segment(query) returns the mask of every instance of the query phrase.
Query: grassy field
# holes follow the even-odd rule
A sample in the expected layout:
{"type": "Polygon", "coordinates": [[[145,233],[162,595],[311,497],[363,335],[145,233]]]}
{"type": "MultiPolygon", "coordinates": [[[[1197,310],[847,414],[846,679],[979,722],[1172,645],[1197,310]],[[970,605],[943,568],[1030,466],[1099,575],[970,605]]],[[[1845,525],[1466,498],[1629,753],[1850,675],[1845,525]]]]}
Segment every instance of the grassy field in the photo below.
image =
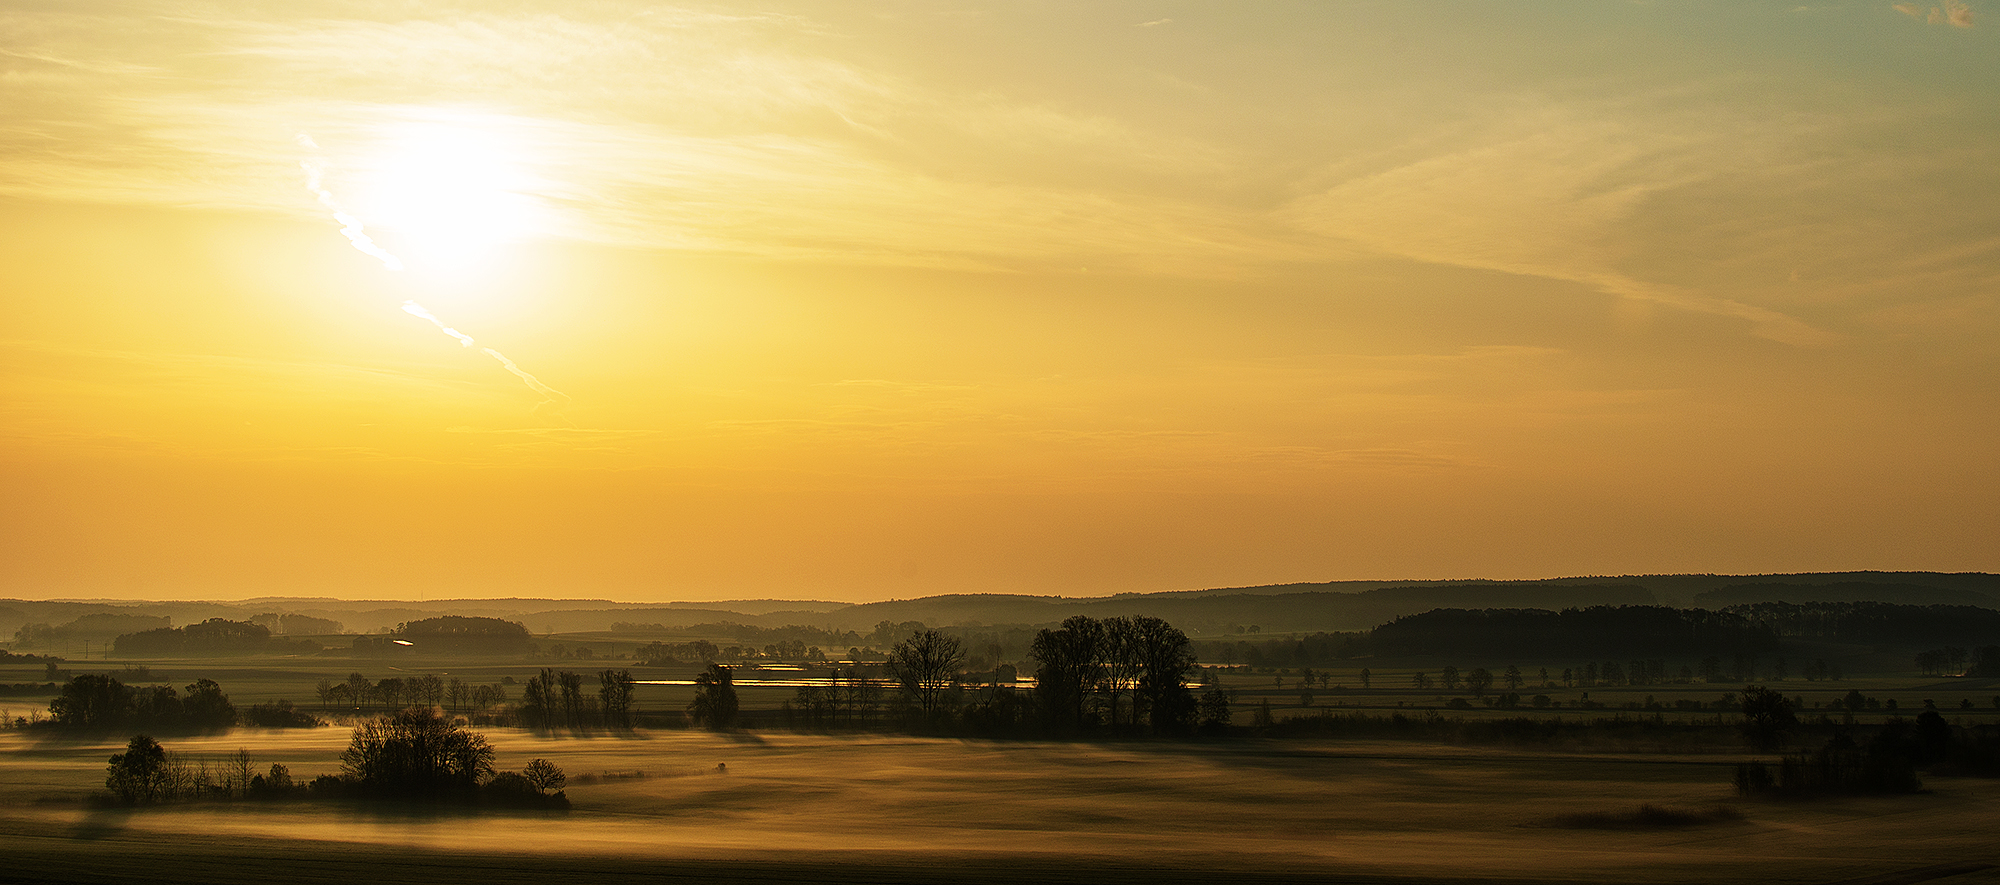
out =
{"type": "MultiPolygon", "coordinates": [[[[569,772],[572,811],[556,815],[367,812],[310,803],[213,803],[118,811],[89,805],[122,738],[67,742],[20,730],[0,732],[0,879],[12,882],[348,882],[465,876],[479,882],[762,881],[780,882],[1259,881],[2000,882],[2000,782],[1933,777],[1922,795],[1809,801],[1740,801],[1731,786],[1732,765],[1750,757],[1721,726],[1685,751],[1617,744],[1499,748],[1402,741],[1300,739],[1116,743],[986,742],[876,735],[799,735],[771,727],[730,735],[656,728],[621,737],[555,738],[512,729],[484,728],[506,770],[546,757],[569,772]]],[[[1361,690],[1357,666],[1330,671],[1336,689],[1314,687],[1311,707],[1301,706],[1297,673],[1221,671],[1222,684],[1237,691],[1239,724],[1267,699],[1278,719],[1314,712],[1438,712],[1467,719],[1522,715],[1576,719],[1619,715],[1727,723],[1713,711],[1629,712],[1626,703],[1714,700],[1740,684],[1522,689],[1563,703],[1547,710],[1441,710],[1453,693],[1412,691],[1409,675],[1442,669],[1436,661],[1377,661],[1370,667],[1374,688],[1361,690]],[[1606,709],[1577,709],[1585,691],[1606,709]]],[[[359,670],[373,679],[431,673],[477,683],[522,682],[545,665],[587,673],[625,661],[380,660],[300,657],[148,662],[154,682],[179,685],[204,677],[218,680],[240,707],[285,698],[318,713],[312,685],[359,670]]],[[[1915,713],[1927,697],[1960,723],[1996,722],[1993,680],[1944,680],[1890,672],[1832,682],[1770,683],[1803,701],[1808,717],[1854,688],[1915,713]]],[[[314,729],[161,739],[171,751],[216,762],[242,747],[260,770],[281,762],[300,780],[336,771],[350,732],[341,726],[314,729]]],[[[640,711],[667,714],[686,706],[691,685],[640,685],[640,711]]],[[[793,693],[742,672],[744,708],[769,712],[793,693]]],[[[16,716],[46,705],[47,697],[0,698],[16,716]]],[[[690,667],[638,673],[671,682],[693,675],[690,667]]],[[[40,681],[40,670],[0,673],[0,682],[40,681]]]]}
{"type": "MultiPolygon", "coordinates": [[[[87,806],[117,742],[56,743],[0,734],[0,877],[12,881],[380,881],[420,869],[427,877],[477,875],[479,881],[616,881],[662,875],[721,881],[907,881],[1150,880],[1828,882],[1895,876],[1943,865],[1962,872],[1950,881],[2000,881],[1984,864],[2000,864],[2000,782],[1940,778],[1927,794],[1817,802],[1742,802],[1728,784],[1733,758],[1527,752],[1375,742],[1259,742],[1119,745],[660,731],[633,738],[553,739],[510,730],[488,730],[503,769],[546,757],[568,770],[573,811],[554,815],[366,813],[306,803],[225,803],[114,811],[87,806]],[[1642,803],[1696,813],[1682,826],[1632,819],[1642,803]]],[[[347,730],[328,728],[166,740],[175,752],[218,759],[243,747],[263,766],[279,761],[300,775],[333,770],[347,730]]]]}

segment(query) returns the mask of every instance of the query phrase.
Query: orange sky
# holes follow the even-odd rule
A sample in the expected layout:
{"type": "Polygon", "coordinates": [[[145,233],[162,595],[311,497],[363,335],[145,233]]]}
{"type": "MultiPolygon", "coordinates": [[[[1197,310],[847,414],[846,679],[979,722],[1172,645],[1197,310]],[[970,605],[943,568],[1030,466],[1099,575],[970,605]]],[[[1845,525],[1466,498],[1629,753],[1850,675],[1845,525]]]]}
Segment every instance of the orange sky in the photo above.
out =
{"type": "Polygon", "coordinates": [[[145,597],[536,595],[658,600],[777,596],[856,601],[949,592],[1103,593],[1314,580],[1860,569],[1998,570],[2000,378],[2000,53],[1978,7],[1700,3],[1647,5],[1023,3],[509,5],[418,2],[223,4],[162,16],[111,3],[16,4],[0,14],[0,436],[0,596],[145,597]],[[557,410],[495,361],[400,308],[412,300],[569,398],[557,410]],[[403,271],[356,249],[307,185],[306,164],[403,271]]]}

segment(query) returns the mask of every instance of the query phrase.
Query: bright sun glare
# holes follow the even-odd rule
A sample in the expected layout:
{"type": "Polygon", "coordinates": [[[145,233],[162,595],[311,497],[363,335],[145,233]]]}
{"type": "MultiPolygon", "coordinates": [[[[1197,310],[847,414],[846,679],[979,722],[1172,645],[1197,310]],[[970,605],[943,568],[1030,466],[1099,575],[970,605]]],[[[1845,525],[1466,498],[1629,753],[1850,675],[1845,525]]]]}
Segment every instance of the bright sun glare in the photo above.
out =
{"type": "Polygon", "coordinates": [[[528,151],[500,130],[453,122],[410,122],[387,131],[377,153],[362,163],[363,183],[358,208],[371,228],[377,227],[393,235],[394,250],[417,268],[461,273],[472,270],[506,244],[536,232],[542,212],[532,191],[528,151]]]}

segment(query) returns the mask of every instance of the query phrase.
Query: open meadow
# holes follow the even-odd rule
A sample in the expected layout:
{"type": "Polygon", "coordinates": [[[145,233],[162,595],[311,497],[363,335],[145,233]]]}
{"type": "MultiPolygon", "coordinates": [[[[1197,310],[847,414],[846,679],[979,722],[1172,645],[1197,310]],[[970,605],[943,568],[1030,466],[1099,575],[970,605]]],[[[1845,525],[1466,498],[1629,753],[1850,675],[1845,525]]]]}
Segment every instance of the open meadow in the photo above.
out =
{"type": "MultiPolygon", "coordinates": [[[[1938,778],[1925,794],[1803,802],[1737,800],[1729,779],[1736,756],[1685,757],[1468,748],[1398,742],[1067,743],[654,731],[633,736],[559,740],[512,729],[488,729],[502,769],[546,757],[569,772],[570,812],[381,811],[300,801],[207,803],[136,809],[93,807],[84,797],[101,791],[106,759],[122,741],[46,742],[17,731],[0,736],[0,869],[15,882],[156,882],[377,881],[466,876],[484,882],[634,881],[1563,881],[1692,882],[1999,881],[2000,781],[1938,778]],[[1642,803],[1687,815],[1636,815],[1642,803]]],[[[246,748],[260,767],[278,761],[300,776],[335,770],[349,730],[255,731],[163,741],[173,752],[215,760],[246,748]]]]}

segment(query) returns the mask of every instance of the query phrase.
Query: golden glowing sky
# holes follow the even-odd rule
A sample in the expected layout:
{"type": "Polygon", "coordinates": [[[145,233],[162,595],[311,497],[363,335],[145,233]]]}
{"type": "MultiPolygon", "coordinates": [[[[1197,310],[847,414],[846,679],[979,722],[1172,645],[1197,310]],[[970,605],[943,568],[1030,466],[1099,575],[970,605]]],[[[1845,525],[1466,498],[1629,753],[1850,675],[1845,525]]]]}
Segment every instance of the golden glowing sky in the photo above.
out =
{"type": "Polygon", "coordinates": [[[1979,5],[1864,2],[974,2],[760,3],[124,2],[29,0],[0,7],[0,595],[236,597],[271,594],[881,598],[947,592],[1100,593],[1329,579],[1882,569],[2000,570],[2000,43],[1979,5]],[[570,398],[559,410],[489,357],[400,308],[411,299],[570,398]],[[308,186],[304,163],[405,271],[356,250],[308,186]]]}

